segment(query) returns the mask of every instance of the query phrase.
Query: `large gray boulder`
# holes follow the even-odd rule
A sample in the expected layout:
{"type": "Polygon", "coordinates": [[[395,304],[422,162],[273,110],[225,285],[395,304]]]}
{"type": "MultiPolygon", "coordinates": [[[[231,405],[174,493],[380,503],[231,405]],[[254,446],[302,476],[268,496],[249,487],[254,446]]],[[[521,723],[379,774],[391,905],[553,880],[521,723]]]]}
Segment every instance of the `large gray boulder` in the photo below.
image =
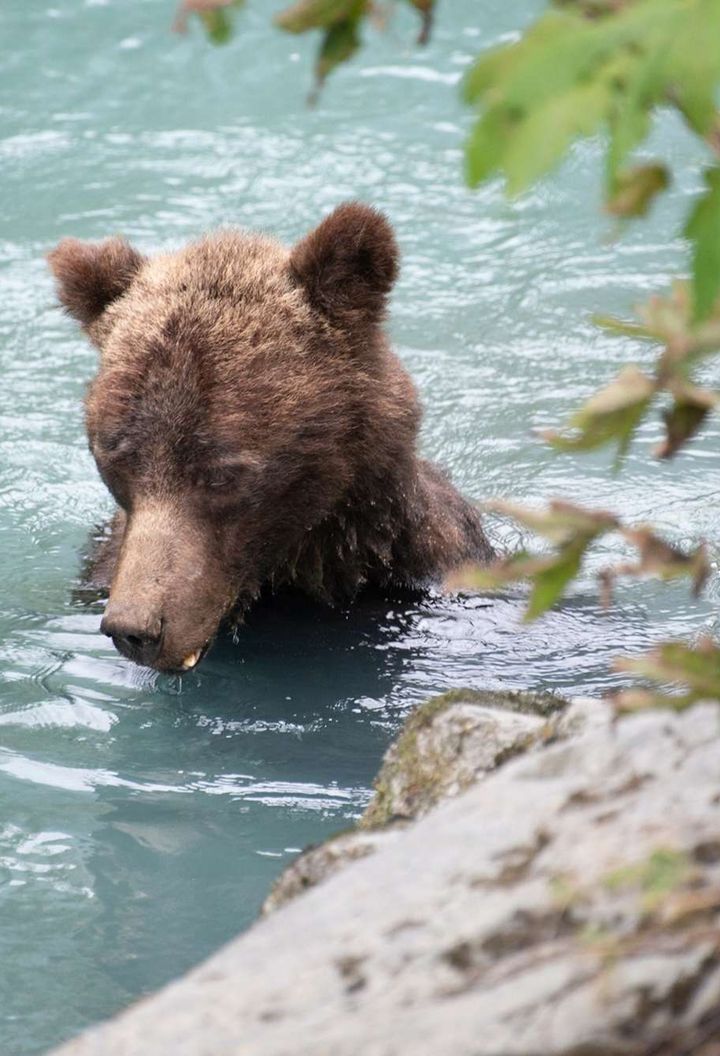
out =
{"type": "Polygon", "coordinates": [[[415,822],[396,827],[393,838],[284,906],[174,985],[59,1050],[62,1056],[426,1056],[639,1056],[716,1056],[720,1022],[720,706],[700,703],[684,713],[652,711],[612,721],[608,709],[578,703],[557,717],[555,735],[504,763],[415,822]]]}
{"type": "MultiPolygon", "coordinates": [[[[375,793],[357,827],[306,850],[277,878],[260,911],[266,915],[357,859],[369,855],[395,838],[397,827],[422,816],[442,801],[455,796],[514,756],[528,750],[555,735],[557,721],[568,703],[552,694],[454,689],[427,701],[412,712],[388,750],[374,783],[375,793]]],[[[589,707],[605,707],[594,700],[589,707]]]]}

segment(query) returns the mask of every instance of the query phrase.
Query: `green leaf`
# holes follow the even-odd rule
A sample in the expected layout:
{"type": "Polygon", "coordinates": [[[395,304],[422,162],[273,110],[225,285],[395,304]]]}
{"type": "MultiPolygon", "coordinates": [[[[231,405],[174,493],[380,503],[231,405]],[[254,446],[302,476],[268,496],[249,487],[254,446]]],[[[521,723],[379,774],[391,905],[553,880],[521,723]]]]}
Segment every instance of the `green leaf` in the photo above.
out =
{"type": "Polygon", "coordinates": [[[533,620],[541,615],[556,603],[580,569],[585,552],[597,537],[620,526],[614,515],[601,511],[589,510],[567,502],[557,500],[550,503],[548,510],[535,510],[504,502],[488,503],[490,508],[513,518],[554,543],[557,549],[553,553],[533,555],[524,551],[487,566],[469,566],[453,574],[445,583],[450,588],[497,589],[509,583],[527,579],[532,582],[532,589],[524,620],[533,620]]]}
{"type": "Polygon", "coordinates": [[[666,99],[668,79],[667,65],[670,46],[677,32],[678,23],[685,17],[682,8],[673,0],[662,4],[654,3],[654,11],[646,4],[647,22],[630,47],[624,50],[616,59],[614,65],[609,71],[616,89],[609,122],[610,136],[607,159],[607,187],[610,194],[615,194],[620,170],[629,155],[646,137],[650,129],[652,108],[666,99]]]}
{"type": "Polygon", "coordinates": [[[505,149],[503,165],[508,181],[508,192],[513,195],[519,193],[556,165],[574,139],[595,133],[606,117],[610,98],[610,87],[604,79],[579,83],[564,94],[551,99],[543,106],[534,110],[522,121],[517,123],[505,149]]]}
{"type": "Polygon", "coordinates": [[[620,319],[616,317],[599,314],[594,314],[590,319],[596,326],[618,336],[623,336],[655,342],[658,340],[655,334],[649,332],[647,327],[641,323],[620,319]]]}
{"type": "Polygon", "coordinates": [[[720,291],[720,168],[716,167],[706,170],[705,177],[707,191],[696,204],[686,224],[684,235],[693,243],[692,265],[695,321],[701,321],[707,318],[710,314],[720,291]]]}
{"type": "Polygon", "coordinates": [[[231,39],[233,28],[231,9],[243,7],[246,0],[183,0],[178,9],[173,27],[176,32],[183,33],[187,31],[188,16],[196,15],[201,22],[211,42],[217,45],[225,44],[231,39]]]}
{"type": "Polygon", "coordinates": [[[512,76],[536,53],[542,58],[546,48],[556,48],[565,40],[573,41],[578,30],[584,24],[574,14],[569,17],[565,14],[550,12],[542,17],[527,30],[518,42],[491,49],[477,59],[464,78],[462,90],[465,101],[471,104],[490,101],[486,96],[504,98],[512,76]]]}
{"type": "Polygon", "coordinates": [[[648,526],[626,527],[612,514],[602,510],[590,510],[565,501],[555,500],[545,509],[532,509],[505,502],[488,503],[488,508],[513,518],[554,544],[554,552],[535,554],[522,551],[486,566],[469,565],[454,572],[445,582],[449,589],[464,588],[494,590],[521,580],[531,580],[532,588],[525,620],[535,619],[554,605],[580,570],[585,553],[596,539],[615,530],[638,550],[638,561],[604,570],[599,577],[607,594],[617,575],[652,576],[667,580],[684,576],[690,578],[695,593],[699,592],[711,572],[704,545],[688,554],[661,539],[648,526]]]}
{"type": "Polygon", "coordinates": [[[657,390],[657,384],[635,366],[626,366],[609,385],[595,393],[570,420],[570,426],[577,432],[570,434],[561,434],[554,431],[545,431],[541,434],[552,446],[564,451],[586,451],[595,449],[610,443],[617,443],[619,460],[626,452],[636,429],[649,406],[657,390]]]}
{"type": "Polygon", "coordinates": [[[593,538],[610,530],[617,528],[619,523],[613,514],[600,510],[592,510],[561,500],[550,501],[548,508],[544,510],[533,509],[504,501],[495,501],[487,504],[488,509],[510,517],[557,545],[563,546],[571,543],[579,536],[593,538]]]}
{"type": "Polygon", "coordinates": [[[706,547],[702,544],[688,554],[662,539],[648,525],[638,527],[622,527],[620,531],[624,538],[638,550],[638,559],[636,563],[629,563],[621,565],[618,571],[623,574],[638,576],[653,576],[665,581],[686,577],[691,580],[693,594],[697,596],[709,577],[711,570],[706,547]]]}
{"type": "Polygon", "coordinates": [[[646,215],[656,195],[667,188],[670,181],[668,169],[663,164],[644,164],[624,171],[616,177],[614,194],[607,203],[606,209],[614,215],[622,217],[636,217],[646,215]]]}
{"type": "Polygon", "coordinates": [[[720,4],[715,0],[695,0],[684,7],[683,16],[678,22],[673,38],[668,59],[668,79],[671,89],[688,124],[697,133],[707,136],[716,121],[717,113],[715,98],[717,83],[720,78],[720,4]]]}
{"type": "Polygon", "coordinates": [[[353,0],[299,0],[289,8],[275,15],[274,20],[276,25],[289,32],[298,34],[313,29],[325,29],[336,23],[346,20],[357,5],[353,0]]]}
{"type": "Polygon", "coordinates": [[[203,12],[199,15],[209,39],[213,44],[220,45],[227,43],[232,38],[232,22],[226,10],[219,8],[213,11],[203,12]]]}
{"type": "Polygon", "coordinates": [[[521,60],[522,52],[517,45],[508,46],[504,45],[492,49],[482,55],[472,66],[462,82],[461,89],[463,98],[465,102],[472,105],[486,100],[487,94],[506,77],[511,68],[521,60]]]}
{"type": "MultiPolygon", "coordinates": [[[[618,659],[615,664],[618,670],[635,674],[658,683],[671,683],[686,687],[689,691],[682,700],[684,705],[700,699],[720,700],[720,648],[708,638],[693,647],[681,642],[667,642],[641,657],[618,659]]],[[[672,706],[673,697],[668,697],[668,706],[672,706]]]]}
{"type": "Polygon", "coordinates": [[[323,39],[316,63],[316,76],[318,84],[322,84],[332,70],[350,58],[356,52],[360,45],[360,39],[358,27],[358,20],[355,18],[336,23],[328,30],[323,39]]]}
{"type": "Polygon", "coordinates": [[[682,381],[673,381],[669,387],[675,397],[672,406],[662,414],[666,430],[666,437],[656,452],[657,457],[664,459],[671,458],[691,439],[697,434],[709,414],[720,402],[720,395],[682,381]]]}
{"type": "Polygon", "coordinates": [[[469,186],[474,187],[499,170],[514,123],[509,116],[498,110],[490,110],[476,123],[471,132],[466,145],[465,166],[466,178],[469,186]]]}
{"type": "Polygon", "coordinates": [[[576,577],[580,569],[583,556],[591,541],[591,538],[581,538],[561,550],[553,562],[544,569],[536,573],[525,617],[525,621],[532,621],[548,610],[559,600],[568,584],[576,577]]]}
{"type": "Polygon", "coordinates": [[[525,112],[539,108],[552,98],[570,91],[580,82],[591,78],[604,58],[612,54],[622,36],[619,25],[619,19],[595,24],[589,22],[573,11],[548,13],[526,32],[518,47],[523,47],[522,60],[512,67],[503,91],[503,102],[505,106],[525,112]]]}
{"type": "Polygon", "coordinates": [[[561,160],[574,138],[595,134],[604,124],[610,133],[606,168],[610,211],[621,216],[643,216],[655,195],[668,186],[668,169],[659,165],[643,165],[621,172],[631,152],[647,137],[655,107],[675,104],[694,127],[707,135],[716,120],[713,101],[720,77],[720,2],[716,0],[638,0],[619,4],[611,0],[581,0],[543,14],[514,44],[499,46],[477,60],[463,81],[463,97],[479,110],[479,120],[467,142],[466,173],[471,187],[497,172],[506,175],[511,193],[521,191],[561,160]]]}

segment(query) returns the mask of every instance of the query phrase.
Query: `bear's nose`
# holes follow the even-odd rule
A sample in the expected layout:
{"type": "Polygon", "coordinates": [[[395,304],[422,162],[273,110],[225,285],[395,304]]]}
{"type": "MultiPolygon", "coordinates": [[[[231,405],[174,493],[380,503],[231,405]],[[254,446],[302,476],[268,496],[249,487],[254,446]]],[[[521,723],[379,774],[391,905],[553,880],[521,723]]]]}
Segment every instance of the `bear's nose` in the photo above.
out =
{"type": "Polygon", "coordinates": [[[100,625],[101,632],[111,638],[117,650],[123,655],[141,665],[150,666],[156,660],[160,650],[163,634],[163,620],[158,616],[147,620],[133,619],[130,613],[114,610],[109,605],[100,625]]]}

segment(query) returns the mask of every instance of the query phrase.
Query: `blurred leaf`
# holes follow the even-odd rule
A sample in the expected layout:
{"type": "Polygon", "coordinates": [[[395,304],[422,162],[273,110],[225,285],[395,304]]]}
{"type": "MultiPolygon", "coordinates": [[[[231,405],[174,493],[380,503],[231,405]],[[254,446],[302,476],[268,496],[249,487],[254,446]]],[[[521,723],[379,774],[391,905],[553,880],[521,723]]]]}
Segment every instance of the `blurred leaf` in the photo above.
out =
{"type": "Polygon", "coordinates": [[[575,435],[560,434],[553,431],[545,431],[541,434],[553,446],[564,451],[591,450],[609,443],[618,443],[618,459],[625,454],[635,431],[656,391],[656,383],[635,366],[627,366],[609,385],[595,393],[570,420],[570,427],[578,431],[575,435]]]}
{"type": "Polygon", "coordinates": [[[483,102],[490,104],[493,100],[493,96],[501,94],[499,90],[493,91],[495,85],[502,82],[522,57],[522,50],[516,45],[503,45],[488,50],[477,60],[463,80],[461,86],[463,100],[471,105],[483,102]]]}
{"type": "Polygon", "coordinates": [[[594,321],[605,329],[623,336],[660,342],[665,345],[657,363],[655,380],[651,381],[635,368],[626,368],[610,387],[595,395],[570,423],[581,430],[578,436],[569,436],[552,432],[544,434],[549,441],[564,450],[582,449],[617,440],[623,432],[627,437],[650,405],[652,396],[666,391],[672,398],[672,404],[663,414],[666,436],[654,453],[661,458],[671,458],[699,431],[709,414],[720,405],[720,394],[695,385],[691,379],[691,371],[698,360],[720,349],[720,299],[715,301],[711,315],[700,322],[693,322],[690,286],[685,282],[675,282],[669,296],[654,296],[638,309],[642,321],[638,323],[597,316],[594,321]],[[617,394],[619,408],[602,402],[617,394]]]}
{"type": "Polygon", "coordinates": [[[689,218],[685,230],[685,236],[693,242],[693,254],[692,261],[694,296],[694,320],[699,321],[706,319],[711,313],[720,289],[720,168],[716,167],[706,171],[705,176],[707,191],[698,201],[689,218]]]}
{"type": "Polygon", "coordinates": [[[666,436],[656,449],[657,458],[668,459],[672,457],[693,437],[697,434],[708,414],[708,408],[700,404],[685,402],[675,402],[669,410],[662,413],[666,429],[666,436]]]}
{"type": "Polygon", "coordinates": [[[488,565],[467,564],[451,572],[445,580],[444,585],[447,590],[496,590],[501,589],[509,584],[530,578],[547,567],[552,558],[530,554],[523,550],[515,553],[504,559],[488,565]]]}
{"type": "Polygon", "coordinates": [[[648,331],[647,327],[640,323],[619,319],[615,317],[596,314],[592,316],[592,322],[598,327],[617,335],[657,342],[656,336],[648,331]]]}
{"type": "Polygon", "coordinates": [[[579,535],[591,538],[617,527],[619,522],[615,516],[605,511],[590,510],[562,500],[555,500],[550,502],[547,510],[537,510],[502,501],[498,501],[486,504],[489,509],[510,517],[552,542],[562,546],[574,541],[579,535]]]}
{"type": "Polygon", "coordinates": [[[196,15],[202,23],[211,42],[218,45],[226,43],[231,39],[233,27],[229,9],[243,7],[246,0],[183,0],[178,9],[173,27],[176,32],[183,33],[187,31],[188,15],[196,15]]]}
{"type": "Polygon", "coordinates": [[[553,560],[548,562],[547,566],[536,573],[533,578],[533,585],[524,619],[530,621],[537,618],[552,607],[560,598],[568,585],[577,575],[580,569],[585,552],[593,537],[581,537],[561,548],[553,560]]]}
{"type": "Polygon", "coordinates": [[[217,45],[226,43],[232,38],[232,23],[226,11],[218,9],[214,11],[201,14],[200,17],[208,36],[212,43],[217,45]]]}
{"type": "Polygon", "coordinates": [[[681,642],[667,642],[641,657],[617,659],[615,666],[617,670],[632,673],[660,684],[673,684],[687,688],[682,696],[676,697],[650,693],[645,697],[620,693],[617,699],[619,710],[627,710],[632,706],[645,706],[652,699],[654,707],[660,704],[671,708],[682,709],[701,699],[720,700],[720,648],[711,640],[706,638],[693,648],[681,642]]]}
{"type": "Polygon", "coordinates": [[[657,457],[664,459],[671,458],[692,438],[696,435],[708,415],[720,402],[720,395],[684,382],[674,382],[670,387],[675,399],[673,404],[663,415],[666,431],[666,437],[656,450],[657,457]]]}
{"type": "Polygon", "coordinates": [[[712,315],[701,322],[694,321],[692,315],[692,292],[688,282],[676,280],[669,295],[653,295],[637,309],[641,322],[639,326],[602,317],[599,324],[617,332],[656,341],[667,346],[660,364],[660,374],[666,371],[665,361],[683,359],[689,365],[696,359],[720,349],[720,302],[715,303],[712,315]]]}
{"type": "Polygon", "coordinates": [[[476,186],[500,169],[506,147],[511,137],[515,121],[511,116],[499,111],[491,110],[472,129],[466,146],[465,163],[466,180],[470,186],[476,186]]]}
{"type": "Polygon", "coordinates": [[[637,549],[638,559],[604,570],[598,575],[607,595],[619,575],[652,576],[667,580],[683,576],[690,579],[695,593],[700,591],[710,572],[706,550],[702,545],[688,554],[657,536],[648,526],[626,527],[613,514],[599,510],[590,510],[556,499],[544,510],[531,509],[506,502],[489,503],[488,508],[510,517],[551,542],[555,548],[551,553],[533,554],[523,551],[486,566],[469,565],[454,572],[445,582],[447,589],[497,590],[517,581],[530,580],[532,588],[525,619],[532,620],[552,607],[578,573],[587,549],[601,536],[616,530],[637,549]]]}
{"type": "Polygon", "coordinates": [[[676,101],[682,114],[691,128],[701,135],[709,135],[716,119],[716,92],[717,82],[720,77],[720,6],[716,0],[696,0],[687,6],[674,34],[668,57],[668,79],[671,84],[671,98],[676,101]]]}
{"type": "Polygon", "coordinates": [[[691,693],[670,695],[659,690],[633,689],[621,691],[613,695],[612,700],[617,711],[622,714],[655,708],[682,711],[696,703],[698,699],[696,695],[691,693]]]}
{"type": "Polygon", "coordinates": [[[585,0],[562,3],[539,17],[517,41],[491,50],[476,61],[462,82],[464,99],[478,110],[478,119],[466,146],[466,174],[473,186],[497,172],[505,176],[510,194],[524,189],[561,159],[574,139],[593,134],[604,125],[609,133],[607,157],[608,208],[617,216],[640,216],[646,212],[654,196],[669,185],[668,169],[659,164],[621,169],[629,154],[647,137],[655,108],[675,105],[695,130],[709,136],[715,120],[714,98],[720,79],[720,3],[716,0],[585,0]]]}
{"type": "Polygon", "coordinates": [[[299,0],[293,6],[275,16],[275,22],[281,28],[293,33],[301,33],[314,29],[322,30],[323,34],[315,65],[316,86],[310,97],[310,101],[314,102],[321,87],[327,77],[336,67],[349,60],[361,46],[360,25],[371,9],[370,0],[299,0]]]}
{"type": "Polygon", "coordinates": [[[626,170],[617,176],[615,192],[608,202],[606,208],[613,215],[624,217],[634,217],[646,215],[653,200],[658,193],[666,189],[670,181],[669,172],[662,164],[646,164],[626,170]]]}
{"type": "Polygon", "coordinates": [[[607,82],[600,80],[580,83],[562,95],[552,98],[541,108],[534,110],[515,126],[504,153],[504,170],[507,176],[507,189],[510,194],[517,194],[555,166],[574,139],[582,135],[591,135],[599,128],[606,113],[610,94],[610,87],[607,82]]]}
{"type": "Polygon", "coordinates": [[[613,515],[602,511],[588,510],[566,502],[557,500],[550,503],[547,510],[535,510],[504,502],[490,503],[489,508],[513,518],[555,544],[556,553],[533,555],[523,552],[485,567],[469,566],[456,572],[445,583],[449,589],[466,588],[495,590],[512,582],[528,579],[533,583],[525,619],[535,619],[553,606],[579,571],[586,551],[597,537],[618,527],[618,521],[613,515]]]}
{"type": "Polygon", "coordinates": [[[623,55],[623,65],[618,64],[615,85],[622,84],[622,90],[615,92],[609,115],[609,137],[606,168],[606,192],[612,196],[618,191],[618,176],[628,156],[646,137],[650,129],[652,107],[663,94],[661,65],[665,52],[650,51],[642,62],[637,62],[637,56],[623,55]]]}
{"type": "Polygon", "coordinates": [[[524,620],[535,619],[548,609],[559,599],[567,585],[578,573],[585,547],[578,543],[573,543],[556,553],[545,556],[521,552],[487,567],[471,565],[456,570],[444,581],[447,590],[469,589],[495,591],[515,582],[531,580],[533,587],[524,620]]]}
{"type": "Polygon", "coordinates": [[[624,573],[636,576],[649,575],[665,580],[687,577],[691,580],[693,593],[697,596],[709,577],[711,570],[705,546],[701,545],[688,554],[658,537],[649,526],[641,526],[636,528],[622,527],[621,534],[637,548],[639,557],[636,563],[621,566],[624,573]]]}
{"type": "Polygon", "coordinates": [[[433,22],[435,4],[435,0],[407,0],[419,13],[421,17],[421,27],[418,39],[418,44],[422,46],[428,43],[431,34],[433,22]]]}
{"type": "Polygon", "coordinates": [[[346,61],[356,52],[360,45],[360,40],[357,20],[347,19],[332,26],[325,35],[316,62],[316,76],[318,85],[322,84],[331,71],[337,66],[346,61]]]}
{"type": "Polygon", "coordinates": [[[326,29],[336,23],[345,21],[351,14],[353,8],[358,6],[352,0],[299,0],[294,5],[275,15],[274,20],[279,27],[289,32],[298,34],[314,29],[326,29]]]}
{"type": "MultiPolygon", "coordinates": [[[[720,349],[720,301],[715,302],[712,313],[707,319],[700,321],[693,320],[692,291],[688,282],[674,281],[670,296],[653,296],[639,308],[639,313],[647,327],[648,333],[666,345],[660,364],[660,373],[667,372],[667,363],[677,365],[677,360],[683,360],[689,367],[695,360],[720,349]]],[[[670,375],[675,373],[671,365],[670,375]]]]}

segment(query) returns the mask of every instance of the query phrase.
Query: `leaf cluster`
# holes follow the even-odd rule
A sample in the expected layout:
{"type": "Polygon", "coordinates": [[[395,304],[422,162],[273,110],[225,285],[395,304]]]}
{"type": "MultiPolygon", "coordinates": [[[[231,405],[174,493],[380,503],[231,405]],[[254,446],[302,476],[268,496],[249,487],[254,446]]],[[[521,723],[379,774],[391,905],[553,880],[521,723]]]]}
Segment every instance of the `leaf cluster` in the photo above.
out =
{"type": "Polygon", "coordinates": [[[693,373],[698,364],[709,355],[720,350],[720,301],[716,302],[709,318],[699,322],[693,321],[690,286],[687,282],[677,281],[668,296],[655,296],[638,309],[639,322],[627,322],[611,318],[596,317],[597,324],[617,334],[664,344],[664,348],[656,362],[654,372],[650,375],[634,365],[628,365],[605,387],[597,392],[571,417],[568,431],[546,430],[540,435],[560,451],[587,451],[614,444],[617,450],[616,465],[623,458],[637,429],[653,403],[664,397],[663,418],[665,437],[654,453],[664,460],[673,456],[700,430],[710,412],[720,404],[720,393],[700,386],[694,381],[693,373]]]}
{"type": "Polygon", "coordinates": [[[701,700],[720,700],[720,648],[710,638],[704,638],[695,648],[680,641],[665,642],[652,651],[639,657],[617,659],[616,666],[617,670],[634,674],[663,686],[670,684],[685,687],[683,692],[670,695],[658,689],[631,689],[616,695],[616,705],[620,711],[628,711],[651,707],[660,707],[682,710],[701,700]]]}
{"type": "MultiPolygon", "coordinates": [[[[720,76],[720,0],[577,0],[556,5],[529,28],[518,41],[494,49],[478,58],[463,83],[465,100],[479,112],[467,145],[466,168],[468,181],[473,187],[495,174],[503,175],[510,194],[520,193],[557,164],[575,139],[603,132],[606,138],[605,189],[607,211],[619,217],[644,216],[655,196],[669,185],[670,173],[665,163],[631,163],[631,155],[649,135],[653,114],[658,107],[674,107],[691,131],[717,145],[718,119],[715,98],[720,76]]],[[[696,320],[707,318],[720,291],[720,169],[713,165],[706,172],[706,189],[687,221],[684,234],[693,244],[693,315],[696,320]]]]}
{"type": "Polygon", "coordinates": [[[189,17],[194,15],[200,20],[211,42],[217,45],[225,44],[231,39],[233,31],[232,14],[232,9],[238,9],[244,6],[246,0],[182,0],[177,10],[173,27],[176,32],[181,33],[187,32],[189,17]]]}
{"type": "MultiPolygon", "coordinates": [[[[362,45],[362,26],[370,20],[381,26],[387,19],[391,4],[382,4],[374,0],[298,0],[275,16],[274,22],[282,30],[294,34],[316,31],[320,33],[320,42],[314,63],[315,87],[310,100],[315,99],[325,80],[334,69],[351,58],[362,45]]],[[[175,22],[176,31],[185,32],[188,15],[193,14],[199,16],[213,44],[225,43],[233,35],[229,8],[243,6],[246,0],[182,0],[175,22]]],[[[403,0],[413,8],[420,18],[419,44],[428,43],[432,26],[436,0],[403,0]]]]}
{"type": "Polygon", "coordinates": [[[562,596],[569,584],[579,573],[588,550],[602,536],[617,533],[638,552],[636,560],[603,569],[599,574],[604,604],[609,605],[613,585],[618,576],[653,577],[668,580],[684,577],[690,580],[694,594],[698,594],[711,572],[706,550],[703,544],[688,554],[662,539],[648,526],[626,526],[612,513],[589,509],[558,500],[550,503],[547,510],[536,510],[505,502],[489,503],[489,509],[511,517],[549,542],[552,548],[547,552],[535,554],[522,551],[484,567],[467,566],[451,576],[446,583],[450,589],[498,590],[514,582],[530,579],[533,585],[524,619],[533,620],[549,610],[562,596]]]}
{"type": "MultiPolygon", "coordinates": [[[[515,42],[481,56],[465,79],[464,96],[479,114],[467,144],[466,173],[471,186],[496,175],[504,176],[508,193],[518,194],[556,165],[578,137],[605,134],[605,203],[608,213],[620,218],[644,216],[654,200],[670,183],[670,169],[663,161],[633,161],[633,154],[647,138],[657,108],[674,108],[691,132],[703,138],[716,158],[720,153],[720,122],[715,104],[720,76],[720,0],[560,0],[515,42]]],[[[701,360],[720,351],[720,166],[712,162],[704,172],[704,190],[691,208],[682,232],[691,245],[691,279],[675,283],[669,295],[654,297],[638,309],[639,322],[599,319],[595,322],[619,334],[658,343],[663,347],[651,372],[630,364],[573,415],[566,430],[543,433],[549,444],[562,451],[585,451],[615,445],[619,465],[644,417],[660,401],[665,435],[655,454],[670,459],[695,436],[720,401],[720,393],[699,386],[693,372],[701,360]]],[[[556,544],[551,554],[520,554],[489,568],[465,572],[465,579],[488,588],[526,577],[533,583],[526,618],[533,618],[554,604],[577,573],[587,550],[600,535],[615,530],[637,549],[638,558],[599,573],[606,603],[618,575],[688,576],[697,594],[710,573],[704,545],[687,555],[663,541],[649,527],[626,528],[610,514],[552,503],[544,521],[534,512],[504,509],[556,544]],[[565,533],[558,536],[558,520],[565,519],[565,533]]],[[[720,700],[720,651],[709,640],[697,648],[669,642],[644,658],[619,661],[617,667],[659,682],[685,685],[684,695],[667,697],[660,691],[635,690],[620,696],[624,707],[657,704],[683,706],[705,696],[720,700]]]]}

